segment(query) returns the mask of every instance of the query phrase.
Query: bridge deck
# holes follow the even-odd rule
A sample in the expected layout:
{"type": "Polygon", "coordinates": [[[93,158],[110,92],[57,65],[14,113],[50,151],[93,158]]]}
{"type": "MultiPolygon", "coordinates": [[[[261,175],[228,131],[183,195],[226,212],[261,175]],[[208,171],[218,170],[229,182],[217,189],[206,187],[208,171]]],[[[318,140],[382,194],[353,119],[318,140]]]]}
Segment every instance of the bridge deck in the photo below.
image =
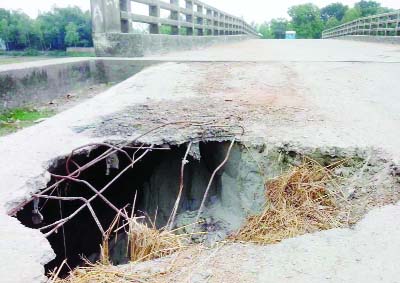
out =
{"type": "Polygon", "coordinates": [[[347,40],[259,40],[255,39],[227,45],[222,45],[191,51],[171,53],[160,56],[150,56],[149,58],[165,60],[213,61],[253,61],[257,62],[270,61],[309,61],[316,62],[320,61],[324,62],[329,61],[344,61],[355,62],[359,61],[366,62],[374,61],[381,62],[400,62],[400,45],[390,44],[359,42],[347,40]]]}
{"type": "MultiPolygon", "coordinates": [[[[121,124],[137,124],[139,122],[145,130],[160,121],[196,120],[206,116],[209,118],[233,115],[241,117],[246,131],[243,142],[267,143],[274,146],[289,143],[299,148],[318,147],[318,148],[340,147],[345,149],[373,147],[390,154],[395,162],[400,162],[400,99],[398,90],[399,73],[400,73],[400,46],[328,40],[325,41],[247,41],[229,46],[212,47],[207,49],[168,55],[162,57],[148,57],[147,60],[172,61],[151,67],[87,102],[68,110],[40,124],[0,139],[0,169],[2,181],[0,193],[0,247],[4,255],[0,259],[0,275],[15,282],[34,282],[43,272],[41,265],[51,258],[50,248],[38,232],[23,228],[16,220],[6,216],[6,209],[25,198],[29,192],[42,188],[49,179],[44,173],[48,162],[80,145],[112,138],[129,140],[141,130],[125,131],[121,124]]],[[[373,232],[369,227],[354,234],[351,230],[329,231],[313,239],[317,242],[315,249],[322,251],[328,246],[332,251],[339,247],[347,253],[335,254],[336,261],[332,261],[329,270],[324,267],[324,253],[316,252],[314,261],[321,270],[308,270],[303,266],[301,278],[304,282],[326,282],[337,270],[336,263],[346,262],[346,269],[350,275],[356,270],[359,274],[369,274],[375,279],[383,270],[370,268],[384,252],[376,253],[363,247],[375,246],[376,237],[368,237],[373,232]],[[357,260],[361,250],[364,257],[376,258],[366,263],[357,260]],[[360,245],[354,248],[360,233],[366,233],[360,245]],[[340,245],[351,238],[352,247],[340,245]]],[[[305,250],[295,250],[289,241],[278,247],[280,256],[278,259],[295,264],[302,256],[308,256],[305,250]]],[[[385,247],[392,251],[390,261],[398,262],[399,246],[395,238],[385,240],[385,247]]],[[[399,217],[392,219],[392,222],[386,226],[389,231],[382,236],[394,237],[399,234],[399,217]]],[[[386,212],[388,216],[400,208],[397,206],[369,218],[381,224],[386,212]]],[[[169,132],[167,141],[182,142],[182,138],[191,133],[169,132]]],[[[275,272],[268,275],[271,281],[260,279],[260,282],[274,282],[273,274],[279,277],[281,274],[275,272]]],[[[160,142],[164,137],[148,137],[148,142],[160,142]]],[[[254,252],[250,246],[247,260],[252,258],[254,252]]],[[[265,264],[272,261],[274,257],[264,257],[265,264]]],[[[380,262],[387,262],[387,258],[379,258],[380,262]]],[[[301,239],[292,243],[303,243],[301,239]]]]}

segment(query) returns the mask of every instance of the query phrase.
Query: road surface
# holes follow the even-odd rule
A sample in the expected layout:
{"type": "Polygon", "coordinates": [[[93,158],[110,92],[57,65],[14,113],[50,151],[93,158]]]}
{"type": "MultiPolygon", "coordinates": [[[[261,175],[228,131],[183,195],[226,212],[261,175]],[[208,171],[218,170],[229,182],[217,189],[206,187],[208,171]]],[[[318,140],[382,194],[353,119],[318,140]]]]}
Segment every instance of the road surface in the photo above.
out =
{"type": "MultiPolygon", "coordinates": [[[[54,158],[67,154],[74,148],[84,144],[111,139],[128,140],[137,135],[141,130],[120,128],[121,122],[136,122],[148,127],[163,122],[182,120],[195,120],[204,116],[221,118],[232,115],[240,118],[246,130],[243,142],[276,146],[288,144],[300,151],[304,148],[338,148],[348,150],[373,148],[392,158],[395,163],[400,163],[400,97],[399,93],[400,46],[335,40],[270,41],[252,40],[244,42],[181,53],[145,58],[145,60],[155,60],[160,63],[145,70],[99,95],[42,123],[0,139],[0,247],[0,276],[8,282],[33,282],[43,279],[43,265],[52,258],[51,248],[40,233],[23,227],[16,219],[6,216],[6,212],[34,192],[44,187],[49,179],[46,168],[54,158]]],[[[327,231],[315,236],[306,236],[261,249],[262,256],[257,260],[252,245],[240,247],[243,257],[235,266],[244,270],[243,275],[251,282],[364,282],[372,277],[372,282],[400,282],[400,272],[390,264],[399,263],[400,247],[398,240],[400,225],[400,207],[397,205],[371,213],[356,230],[327,231]],[[245,267],[258,263],[261,258],[263,262],[261,269],[245,267]]],[[[183,142],[190,133],[176,132],[147,137],[147,142],[183,142]]],[[[17,65],[16,68],[23,69],[25,65],[17,65]]],[[[32,61],[29,66],[41,63],[32,61]]]]}

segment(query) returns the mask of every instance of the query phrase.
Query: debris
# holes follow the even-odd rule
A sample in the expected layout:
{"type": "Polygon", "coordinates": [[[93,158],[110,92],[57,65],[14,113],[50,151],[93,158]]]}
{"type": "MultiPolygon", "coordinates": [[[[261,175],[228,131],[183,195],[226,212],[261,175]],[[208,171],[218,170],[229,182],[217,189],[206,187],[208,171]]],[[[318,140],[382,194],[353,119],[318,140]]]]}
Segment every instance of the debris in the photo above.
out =
{"type": "Polygon", "coordinates": [[[200,144],[198,143],[194,143],[191,148],[189,152],[189,155],[194,159],[198,161],[200,161],[201,157],[200,150],[200,144]]]}
{"type": "Polygon", "coordinates": [[[37,124],[45,121],[49,118],[42,118],[35,120],[34,123],[37,124]]]}
{"type": "Polygon", "coordinates": [[[239,241],[252,242],[260,244],[268,244],[280,242],[284,239],[293,237],[309,233],[344,226],[338,219],[339,211],[334,194],[329,188],[335,185],[334,177],[330,171],[343,163],[339,162],[331,166],[323,167],[315,161],[306,158],[301,165],[293,167],[289,171],[278,177],[266,183],[266,191],[267,203],[263,212],[259,215],[249,217],[246,224],[237,234],[230,238],[235,241],[239,241]]]}
{"type": "Polygon", "coordinates": [[[32,223],[36,225],[38,225],[42,223],[44,219],[43,215],[40,213],[39,206],[39,199],[37,198],[36,197],[33,201],[33,207],[34,207],[32,211],[32,223]]]}
{"type": "Polygon", "coordinates": [[[119,159],[117,153],[114,153],[110,155],[106,158],[106,166],[107,164],[106,175],[109,176],[110,174],[110,169],[113,169],[118,170],[119,168],[119,159]]]}

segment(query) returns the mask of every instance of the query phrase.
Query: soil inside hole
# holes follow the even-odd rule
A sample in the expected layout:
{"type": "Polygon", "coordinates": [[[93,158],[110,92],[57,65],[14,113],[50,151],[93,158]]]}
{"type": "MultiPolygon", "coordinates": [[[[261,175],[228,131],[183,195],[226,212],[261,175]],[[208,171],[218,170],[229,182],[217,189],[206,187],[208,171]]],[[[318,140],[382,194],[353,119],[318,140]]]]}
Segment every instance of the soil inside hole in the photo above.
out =
{"type": "MultiPolygon", "coordinates": [[[[147,215],[153,220],[157,214],[156,221],[157,227],[163,227],[167,222],[178,194],[181,165],[187,146],[171,146],[166,145],[163,150],[154,150],[150,152],[116,181],[103,195],[119,209],[126,207],[130,212],[136,191],[137,192],[136,215],[147,215]]],[[[86,208],[74,218],[68,222],[48,239],[56,254],[56,258],[46,265],[46,272],[50,271],[59,266],[66,257],[68,260],[68,265],[73,268],[82,264],[82,256],[94,261],[98,259],[102,235],[88,209],[86,208]]],[[[230,143],[208,142],[193,145],[193,153],[188,158],[189,163],[185,165],[184,178],[184,191],[178,213],[198,210],[210,177],[212,173],[225,157],[230,143]],[[200,159],[194,158],[195,154],[199,155],[200,159]]],[[[18,213],[17,217],[25,225],[31,228],[41,228],[70,215],[82,205],[82,201],[70,201],[48,200],[41,199],[39,203],[40,212],[44,218],[40,224],[35,224],[33,218],[33,202],[18,213]]],[[[105,160],[83,172],[79,178],[87,181],[99,190],[114,178],[122,169],[129,165],[129,160],[122,153],[118,154],[119,169],[111,169],[107,175],[107,165],[105,160]]],[[[52,195],[57,196],[91,198],[94,194],[86,185],[68,181],[59,186],[52,195]]],[[[109,207],[102,199],[96,198],[91,204],[102,226],[106,230],[116,216],[116,212],[109,207]]],[[[221,169],[214,181],[210,191],[207,203],[214,203],[221,199],[222,193],[222,181],[225,169],[221,169]]],[[[81,166],[87,163],[107,150],[107,147],[98,147],[89,153],[85,152],[75,155],[72,159],[81,166]]],[[[49,172],[59,175],[68,175],[65,168],[66,158],[56,160],[49,172]]],[[[127,262],[126,256],[121,254],[121,246],[111,258],[116,265],[127,262]]],[[[234,158],[228,169],[232,171],[239,160],[234,158]]],[[[127,151],[131,156],[137,149],[128,149],[127,151]]],[[[49,185],[53,184],[57,180],[53,178],[49,185]]],[[[142,149],[136,156],[144,152],[142,149]]]]}

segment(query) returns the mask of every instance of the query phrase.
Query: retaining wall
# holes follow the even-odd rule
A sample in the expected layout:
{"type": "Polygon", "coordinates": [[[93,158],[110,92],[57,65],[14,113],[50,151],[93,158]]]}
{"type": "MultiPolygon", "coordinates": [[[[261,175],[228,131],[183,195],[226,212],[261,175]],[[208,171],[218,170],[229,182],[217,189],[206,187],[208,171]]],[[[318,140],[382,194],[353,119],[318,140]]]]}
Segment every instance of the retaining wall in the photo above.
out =
{"type": "Polygon", "coordinates": [[[26,107],[50,101],[63,96],[74,90],[85,87],[102,83],[121,82],[155,62],[149,61],[141,61],[93,58],[70,61],[64,59],[56,60],[48,60],[52,63],[46,63],[46,61],[29,63],[27,67],[12,68],[7,66],[0,69],[0,112],[13,108],[26,107]]]}

